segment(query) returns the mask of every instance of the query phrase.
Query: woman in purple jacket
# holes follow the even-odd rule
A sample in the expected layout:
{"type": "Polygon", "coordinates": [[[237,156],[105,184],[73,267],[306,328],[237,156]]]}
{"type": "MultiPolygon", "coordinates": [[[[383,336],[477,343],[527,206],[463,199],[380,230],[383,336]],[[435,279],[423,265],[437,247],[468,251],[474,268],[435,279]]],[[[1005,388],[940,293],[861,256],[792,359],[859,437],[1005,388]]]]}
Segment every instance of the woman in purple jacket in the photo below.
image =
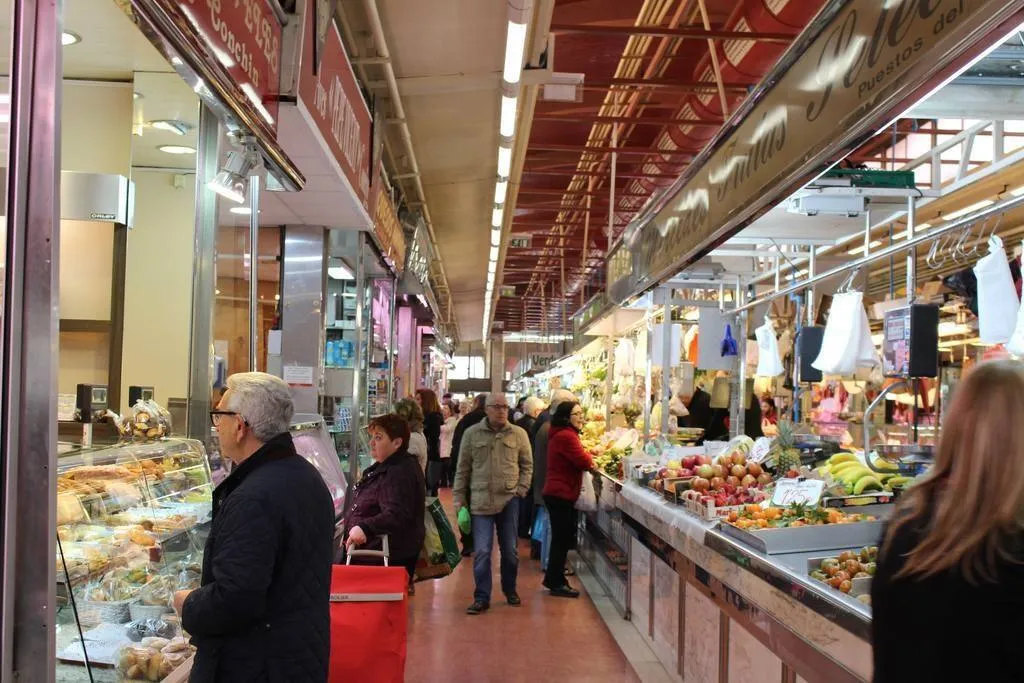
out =
{"type": "MultiPolygon", "coordinates": [[[[382,536],[388,535],[391,565],[406,567],[411,578],[424,541],[425,489],[424,474],[416,458],[407,452],[410,433],[408,423],[398,415],[388,414],[372,419],[368,426],[371,456],[375,463],[365,470],[353,490],[352,501],[347,513],[344,543],[346,550],[356,548],[382,550],[382,536]]],[[[357,565],[360,558],[355,557],[352,562],[357,565]]]]}

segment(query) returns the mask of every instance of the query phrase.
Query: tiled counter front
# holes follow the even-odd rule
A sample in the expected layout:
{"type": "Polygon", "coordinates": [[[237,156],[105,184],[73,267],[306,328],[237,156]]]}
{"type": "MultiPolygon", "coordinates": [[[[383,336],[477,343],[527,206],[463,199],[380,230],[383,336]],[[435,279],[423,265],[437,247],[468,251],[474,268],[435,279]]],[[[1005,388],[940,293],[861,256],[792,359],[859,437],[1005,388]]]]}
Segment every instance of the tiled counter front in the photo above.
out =
{"type": "Polygon", "coordinates": [[[636,537],[631,540],[630,581],[634,622],[668,670],[682,676],[684,682],[713,683],[853,683],[871,680],[870,618],[868,613],[838,602],[827,591],[770,558],[729,540],[709,524],[658,497],[655,493],[627,483],[615,500],[636,537]]]}

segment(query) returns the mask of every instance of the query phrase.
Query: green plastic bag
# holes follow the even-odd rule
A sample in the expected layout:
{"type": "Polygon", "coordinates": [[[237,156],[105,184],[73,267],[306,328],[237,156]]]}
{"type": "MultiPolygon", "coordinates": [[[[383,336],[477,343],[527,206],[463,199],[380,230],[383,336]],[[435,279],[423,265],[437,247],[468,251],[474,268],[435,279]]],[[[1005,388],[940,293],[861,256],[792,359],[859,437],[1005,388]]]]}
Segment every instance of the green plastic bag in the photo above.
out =
{"type": "Polygon", "coordinates": [[[471,516],[467,507],[464,506],[459,509],[457,520],[458,526],[463,535],[470,535],[471,531],[471,516]]]}
{"type": "Polygon", "coordinates": [[[444,577],[452,573],[461,559],[460,553],[454,531],[446,514],[439,500],[435,498],[428,498],[426,504],[425,527],[426,534],[423,546],[414,571],[414,580],[419,581],[444,577]]]}

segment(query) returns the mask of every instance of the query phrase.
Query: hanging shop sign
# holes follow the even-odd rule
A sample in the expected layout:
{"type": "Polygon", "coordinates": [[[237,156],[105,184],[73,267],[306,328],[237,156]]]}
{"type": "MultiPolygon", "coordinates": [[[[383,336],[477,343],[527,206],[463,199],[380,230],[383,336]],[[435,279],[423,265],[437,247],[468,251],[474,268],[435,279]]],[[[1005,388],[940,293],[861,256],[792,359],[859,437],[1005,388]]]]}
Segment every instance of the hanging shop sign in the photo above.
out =
{"type": "Polygon", "coordinates": [[[159,0],[169,14],[180,16],[201,41],[212,61],[220,65],[237,85],[245,97],[272,131],[276,131],[280,93],[282,25],[267,0],[159,0]]]}
{"type": "Polygon", "coordinates": [[[323,36],[322,46],[317,50],[319,41],[314,24],[316,13],[315,3],[307,2],[303,32],[303,52],[297,90],[298,106],[309,121],[333,159],[339,172],[371,217],[376,213],[371,199],[370,174],[372,121],[369,109],[362,95],[335,22],[320,32],[323,36]]]}
{"type": "Polygon", "coordinates": [[[609,294],[617,304],[679,271],[796,190],[878,130],[945,76],[987,47],[986,37],[1007,32],[1020,21],[1022,2],[998,0],[836,0],[830,3],[801,35],[669,193],[629,227],[621,247],[608,259],[609,294]]]}
{"type": "MultiPolygon", "coordinates": [[[[374,234],[382,255],[384,259],[395,274],[401,276],[405,268],[406,244],[404,232],[393,203],[389,195],[385,192],[379,192],[376,201],[376,207],[374,225],[374,234]]],[[[383,180],[378,180],[378,185],[382,184],[383,180]]]]}

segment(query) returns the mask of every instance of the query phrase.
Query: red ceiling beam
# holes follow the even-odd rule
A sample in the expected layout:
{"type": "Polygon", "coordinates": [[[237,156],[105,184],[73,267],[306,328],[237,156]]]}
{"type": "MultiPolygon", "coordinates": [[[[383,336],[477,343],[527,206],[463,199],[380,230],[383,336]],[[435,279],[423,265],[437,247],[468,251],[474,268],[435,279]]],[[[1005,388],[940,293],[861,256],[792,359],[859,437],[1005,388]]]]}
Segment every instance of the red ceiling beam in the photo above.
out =
{"type": "MultiPolygon", "coordinates": [[[[569,170],[564,171],[544,170],[536,170],[524,168],[522,174],[567,177],[574,177],[576,176],[585,177],[608,178],[611,174],[607,172],[596,172],[569,170]]],[[[658,180],[656,179],[671,180],[675,180],[679,176],[671,174],[625,174],[617,172],[615,177],[623,179],[658,180]]]]}
{"type": "MultiPolygon", "coordinates": [[[[588,192],[584,190],[556,189],[524,187],[520,186],[517,196],[522,196],[523,194],[540,195],[569,196],[589,196],[605,198],[609,197],[609,192],[588,192]]],[[[649,195],[645,194],[627,193],[616,192],[616,199],[623,198],[635,198],[646,199],[649,195]]]]}
{"type": "Polygon", "coordinates": [[[696,151],[666,150],[660,150],[652,148],[631,147],[592,146],[552,143],[544,144],[530,144],[527,149],[528,156],[531,152],[577,152],[599,154],[615,152],[622,155],[630,155],[680,157],[692,157],[696,155],[696,151]]]}
{"type": "Polygon", "coordinates": [[[619,116],[596,116],[535,114],[532,120],[536,121],[574,123],[615,124],[666,126],[675,125],[681,125],[711,127],[718,128],[725,122],[721,119],[714,120],[700,119],[679,119],[668,117],[647,117],[641,116],[637,117],[619,116]]]}
{"type": "MultiPolygon", "coordinates": [[[[610,78],[604,79],[585,80],[582,86],[584,90],[599,91],[613,89],[629,88],[658,90],[665,92],[695,93],[710,92],[717,92],[717,84],[713,81],[686,81],[668,78],[652,78],[648,79],[632,78],[610,78]]],[[[756,84],[730,83],[724,83],[723,86],[727,94],[738,94],[745,95],[756,84]]]]}
{"type": "Polygon", "coordinates": [[[586,24],[567,24],[551,23],[550,32],[557,34],[579,33],[627,37],[634,36],[644,36],[668,38],[735,40],[746,40],[766,42],[790,43],[797,35],[789,33],[736,31],[717,29],[706,29],[695,27],[630,26],[617,26],[586,24]]]}

